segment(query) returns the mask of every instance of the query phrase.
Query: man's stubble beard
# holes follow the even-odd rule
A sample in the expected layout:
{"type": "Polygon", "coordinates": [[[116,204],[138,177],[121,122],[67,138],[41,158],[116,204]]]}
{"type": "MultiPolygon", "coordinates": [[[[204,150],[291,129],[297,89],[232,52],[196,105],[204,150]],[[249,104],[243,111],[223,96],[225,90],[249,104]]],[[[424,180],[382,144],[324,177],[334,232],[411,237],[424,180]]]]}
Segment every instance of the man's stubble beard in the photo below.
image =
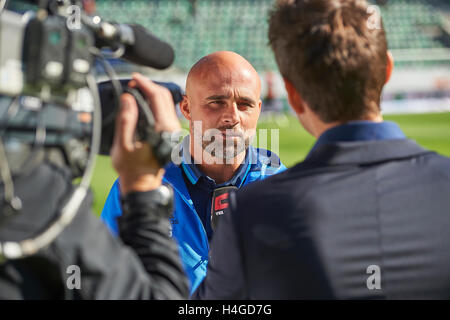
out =
{"type": "Polygon", "coordinates": [[[202,149],[209,154],[214,157],[223,160],[228,160],[236,158],[241,153],[246,151],[251,142],[250,137],[240,137],[236,140],[229,141],[227,140],[217,139],[213,136],[210,141],[202,141],[202,149]]]}
{"type": "Polygon", "coordinates": [[[195,128],[191,121],[191,128],[194,128],[193,132],[194,144],[201,145],[202,151],[207,154],[220,161],[228,163],[242,153],[246,151],[253,140],[254,136],[254,132],[247,134],[241,130],[233,130],[233,128],[228,127],[214,128],[206,130],[204,133],[195,132],[195,128]],[[226,135],[228,133],[232,136],[238,137],[236,139],[231,138],[225,139],[221,138],[224,130],[226,135]]]}

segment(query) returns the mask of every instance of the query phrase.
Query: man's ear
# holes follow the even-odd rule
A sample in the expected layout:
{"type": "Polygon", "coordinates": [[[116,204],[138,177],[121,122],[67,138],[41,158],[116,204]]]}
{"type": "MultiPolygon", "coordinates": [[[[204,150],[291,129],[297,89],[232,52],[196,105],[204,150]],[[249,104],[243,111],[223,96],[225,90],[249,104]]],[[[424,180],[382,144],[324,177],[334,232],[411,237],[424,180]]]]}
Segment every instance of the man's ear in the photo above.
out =
{"type": "Polygon", "coordinates": [[[191,119],[190,112],[190,108],[187,96],[185,95],[184,95],[182,100],[180,103],[180,109],[185,118],[190,121],[191,119]]]}
{"type": "Polygon", "coordinates": [[[388,83],[389,79],[390,80],[394,67],[394,59],[392,53],[389,51],[387,51],[387,58],[386,75],[386,82],[384,83],[388,83]]]}
{"type": "Polygon", "coordinates": [[[288,99],[289,103],[294,110],[297,114],[301,114],[305,112],[304,104],[303,100],[298,92],[290,81],[285,78],[283,78],[288,97],[288,99]]]}

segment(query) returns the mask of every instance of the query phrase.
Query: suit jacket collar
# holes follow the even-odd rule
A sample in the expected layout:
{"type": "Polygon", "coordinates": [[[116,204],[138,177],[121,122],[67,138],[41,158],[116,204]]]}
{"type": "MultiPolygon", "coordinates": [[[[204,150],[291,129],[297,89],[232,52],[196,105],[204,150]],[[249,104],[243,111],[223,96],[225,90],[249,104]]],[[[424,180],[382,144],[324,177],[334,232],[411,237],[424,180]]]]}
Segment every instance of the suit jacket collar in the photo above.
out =
{"type": "Polygon", "coordinates": [[[350,164],[372,164],[376,163],[409,158],[432,152],[425,149],[412,140],[408,139],[393,139],[391,140],[357,141],[349,142],[336,142],[319,145],[310,152],[303,163],[304,165],[323,166],[350,164]]]}

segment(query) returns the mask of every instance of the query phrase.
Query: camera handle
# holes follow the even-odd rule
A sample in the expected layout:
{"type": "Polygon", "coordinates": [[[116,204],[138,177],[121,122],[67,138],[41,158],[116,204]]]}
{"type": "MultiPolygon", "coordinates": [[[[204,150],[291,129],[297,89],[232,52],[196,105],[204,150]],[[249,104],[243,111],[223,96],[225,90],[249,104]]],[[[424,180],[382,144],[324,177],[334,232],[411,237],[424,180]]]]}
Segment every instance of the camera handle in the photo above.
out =
{"type": "Polygon", "coordinates": [[[163,131],[159,133],[154,130],[155,124],[154,116],[148,104],[139,90],[135,89],[136,88],[125,87],[123,91],[132,95],[136,100],[139,110],[138,122],[136,132],[139,140],[148,143],[152,149],[153,153],[159,164],[163,167],[169,162],[171,161],[171,155],[175,143],[172,143],[171,137],[171,133],[163,131]]]}

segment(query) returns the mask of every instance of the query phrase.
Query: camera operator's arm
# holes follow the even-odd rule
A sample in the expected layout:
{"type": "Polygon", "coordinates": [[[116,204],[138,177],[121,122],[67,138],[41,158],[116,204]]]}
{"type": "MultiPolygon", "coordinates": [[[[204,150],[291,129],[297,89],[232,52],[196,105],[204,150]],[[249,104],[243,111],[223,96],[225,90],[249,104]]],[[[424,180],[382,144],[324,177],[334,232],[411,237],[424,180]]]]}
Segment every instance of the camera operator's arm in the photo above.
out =
{"type": "MultiPolygon", "coordinates": [[[[164,171],[153,155],[149,145],[135,140],[135,133],[138,117],[138,108],[136,102],[130,94],[124,94],[121,98],[121,109],[117,119],[115,136],[111,154],[114,168],[119,172],[119,182],[122,195],[123,215],[119,220],[120,236],[124,243],[132,247],[139,257],[152,281],[152,297],[162,299],[186,298],[188,294],[188,283],[182,267],[176,243],[169,236],[169,216],[173,212],[171,190],[161,184],[164,171]]],[[[173,132],[180,129],[170,92],[139,75],[134,75],[134,81],[129,85],[138,87],[148,99],[156,122],[156,131],[162,131],[173,132]]]]}

